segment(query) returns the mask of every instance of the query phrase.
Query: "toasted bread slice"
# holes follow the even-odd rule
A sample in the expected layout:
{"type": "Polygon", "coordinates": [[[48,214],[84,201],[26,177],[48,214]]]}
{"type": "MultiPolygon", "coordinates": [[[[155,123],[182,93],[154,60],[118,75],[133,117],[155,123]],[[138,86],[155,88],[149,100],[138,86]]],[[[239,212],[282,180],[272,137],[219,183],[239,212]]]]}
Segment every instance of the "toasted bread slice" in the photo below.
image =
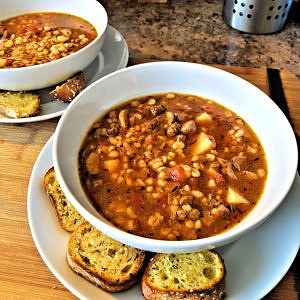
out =
{"type": "Polygon", "coordinates": [[[14,118],[23,118],[30,117],[35,115],[39,112],[40,108],[40,101],[39,96],[31,93],[23,92],[2,92],[0,95],[0,112],[9,117],[14,118]]]}
{"type": "Polygon", "coordinates": [[[55,90],[51,91],[50,94],[52,96],[56,99],[62,102],[67,103],[71,102],[76,96],[78,94],[85,88],[85,84],[84,75],[81,71],[79,74],[73,77],[66,82],[55,88],[55,90]]]}
{"type": "Polygon", "coordinates": [[[67,256],[67,260],[72,270],[79,274],[94,284],[109,292],[117,292],[125,290],[131,287],[138,279],[142,269],[145,259],[145,252],[125,245],[116,241],[105,235],[87,222],[77,228],[72,234],[68,243],[67,256]]]}
{"type": "Polygon", "coordinates": [[[208,250],[202,252],[179,254],[156,254],[147,266],[142,279],[142,290],[145,298],[149,300],[168,299],[191,299],[195,300],[198,299],[213,300],[222,299],[225,287],[225,266],[222,259],[217,252],[208,250]]]}
{"type": "Polygon", "coordinates": [[[58,182],[55,172],[54,168],[52,166],[47,172],[44,177],[44,186],[54,208],[60,224],[62,228],[68,231],[72,232],[80,225],[86,221],[77,211],[67,199],[58,182]]]}

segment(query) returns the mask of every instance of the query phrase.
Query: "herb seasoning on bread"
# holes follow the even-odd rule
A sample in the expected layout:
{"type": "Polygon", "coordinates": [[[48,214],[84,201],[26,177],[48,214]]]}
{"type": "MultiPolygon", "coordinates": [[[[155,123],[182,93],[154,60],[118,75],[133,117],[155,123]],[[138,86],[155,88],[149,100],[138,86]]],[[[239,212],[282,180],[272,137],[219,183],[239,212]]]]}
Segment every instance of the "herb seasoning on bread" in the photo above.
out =
{"type": "Polygon", "coordinates": [[[79,274],[94,284],[109,292],[117,292],[125,290],[129,288],[135,284],[139,278],[145,261],[145,252],[123,244],[116,241],[107,236],[88,223],[84,223],[73,232],[68,243],[67,260],[72,270],[79,274]]]}
{"type": "Polygon", "coordinates": [[[159,300],[163,299],[174,300],[184,299],[197,300],[218,300],[223,298],[225,287],[225,266],[222,259],[216,251],[206,250],[206,251],[182,254],[156,254],[147,267],[142,279],[142,289],[144,296],[147,300],[159,300]]]}

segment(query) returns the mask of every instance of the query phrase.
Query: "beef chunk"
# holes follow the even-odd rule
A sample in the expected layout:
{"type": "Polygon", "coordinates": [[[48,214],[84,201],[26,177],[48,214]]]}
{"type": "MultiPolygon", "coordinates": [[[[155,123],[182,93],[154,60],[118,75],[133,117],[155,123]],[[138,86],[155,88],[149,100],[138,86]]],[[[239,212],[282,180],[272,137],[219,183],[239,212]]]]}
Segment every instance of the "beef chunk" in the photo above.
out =
{"type": "Polygon", "coordinates": [[[166,108],[162,105],[153,105],[155,106],[151,106],[149,109],[150,112],[152,116],[156,117],[157,116],[161,114],[166,111],[166,108]]]}
{"type": "Polygon", "coordinates": [[[150,132],[154,130],[158,127],[163,123],[164,119],[162,116],[159,116],[151,120],[146,123],[146,132],[150,132]]]}
{"type": "Polygon", "coordinates": [[[167,131],[167,135],[168,137],[172,137],[179,133],[180,131],[181,126],[180,125],[178,122],[176,122],[172,124],[168,127],[167,131]]]}

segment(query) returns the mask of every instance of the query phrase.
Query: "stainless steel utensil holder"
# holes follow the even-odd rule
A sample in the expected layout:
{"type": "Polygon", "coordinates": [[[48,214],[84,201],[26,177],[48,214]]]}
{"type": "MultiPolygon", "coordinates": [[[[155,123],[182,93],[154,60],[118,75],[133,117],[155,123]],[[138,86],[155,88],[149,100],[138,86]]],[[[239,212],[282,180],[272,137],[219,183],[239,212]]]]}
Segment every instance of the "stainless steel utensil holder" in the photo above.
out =
{"type": "Polygon", "coordinates": [[[224,0],[223,7],[223,14],[224,20],[228,25],[237,30],[250,33],[263,34],[272,33],[281,30],[285,23],[293,0],[224,0]]]}

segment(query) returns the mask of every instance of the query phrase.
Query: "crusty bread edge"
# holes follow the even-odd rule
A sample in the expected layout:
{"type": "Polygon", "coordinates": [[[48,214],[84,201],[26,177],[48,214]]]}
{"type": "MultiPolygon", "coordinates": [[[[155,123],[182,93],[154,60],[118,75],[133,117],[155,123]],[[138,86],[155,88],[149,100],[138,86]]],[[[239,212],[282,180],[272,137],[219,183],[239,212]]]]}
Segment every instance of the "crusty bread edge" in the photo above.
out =
{"type": "Polygon", "coordinates": [[[126,290],[133,286],[138,280],[138,276],[136,276],[122,284],[114,285],[110,284],[96,276],[91,272],[78,263],[77,261],[73,259],[69,253],[69,251],[67,251],[67,256],[66,254],[67,261],[70,267],[73,271],[92,283],[98,287],[99,287],[106,291],[111,292],[118,292],[126,290]]]}
{"type": "Polygon", "coordinates": [[[54,169],[54,167],[51,167],[46,173],[44,176],[43,180],[43,184],[49,199],[53,207],[59,223],[61,227],[65,230],[69,232],[73,232],[73,230],[69,229],[64,225],[60,216],[57,210],[57,206],[55,198],[53,196],[49,190],[47,185],[46,180],[47,177],[50,173],[55,172],[54,169]]]}
{"type": "Polygon", "coordinates": [[[23,118],[32,117],[36,115],[40,112],[40,100],[38,103],[38,107],[36,109],[33,113],[24,115],[24,114],[17,113],[15,110],[8,108],[5,106],[1,104],[0,105],[0,113],[8,117],[17,119],[19,118],[23,118]]]}
{"type": "Polygon", "coordinates": [[[0,105],[0,113],[1,113],[6,116],[12,118],[20,118],[14,110],[10,109],[5,106],[1,104],[0,105]]]}
{"type": "Polygon", "coordinates": [[[49,92],[50,95],[57,100],[63,103],[68,103],[72,102],[75,97],[86,87],[86,81],[85,83],[84,73],[81,71],[73,76],[63,83],[62,82],[59,86],[58,84],[55,89],[49,92]],[[79,90],[76,90],[75,93],[74,97],[70,99],[63,97],[65,96],[64,94],[62,98],[57,91],[57,88],[62,88],[65,86],[66,86],[71,83],[72,85],[72,81],[76,81],[78,82],[79,90]]]}
{"type": "Polygon", "coordinates": [[[83,265],[75,258],[71,254],[71,244],[75,238],[77,233],[81,231],[81,229],[87,226],[89,227],[93,225],[86,221],[76,228],[70,237],[67,248],[67,256],[66,254],[67,261],[72,270],[87,280],[106,291],[111,292],[118,292],[126,290],[133,286],[138,280],[140,280],[146,265],[146,255],[145,251],[141,250],[140,251],[138,259],[136,262],[134,270],[120,281],[110,281],[104,278],[100,278],[92,271],[88,269],[83,265]]]}
{"type": "Polygon", "coordinates": [[[184,292],[185,293],[163,291],[155,289],[150,286],[142,279],[141,286],[142,284],[142,291],[145,299],[150,300],[159,300],[163,299],[174,300],[184,299],[195,300],[219,300],[224,298],[225,294],[225,276],[224,278],[216,285],[214,289],[209,289],[204,291],[184,292]]]}
{"type": "Polygon", "coordinates": [[[151,266],[154,260],[156,260],[160,254],[156,254],[149,263],[143,275],[141,282],[142,291],[145,299],[150,300],[158,300],[162,299],[175,300],[179,299],[200,300],[219,300],[224,298],[225,294],[225,286],[226,270],[223,258],[214,250],[210,250],[218,256],[222,264],[223,268],[223,276],[221,280],[217,283],[216,283],[214,287],[204,290],[198,290],[191,292],[183,292],[165,291],[154,288],[148,284],[147,278],[147,274],[148,270],[151,266]]]}

